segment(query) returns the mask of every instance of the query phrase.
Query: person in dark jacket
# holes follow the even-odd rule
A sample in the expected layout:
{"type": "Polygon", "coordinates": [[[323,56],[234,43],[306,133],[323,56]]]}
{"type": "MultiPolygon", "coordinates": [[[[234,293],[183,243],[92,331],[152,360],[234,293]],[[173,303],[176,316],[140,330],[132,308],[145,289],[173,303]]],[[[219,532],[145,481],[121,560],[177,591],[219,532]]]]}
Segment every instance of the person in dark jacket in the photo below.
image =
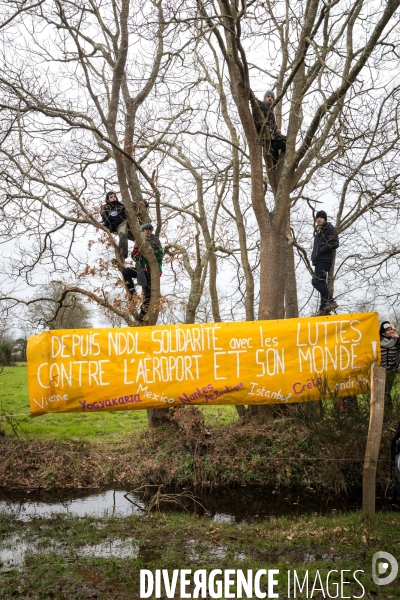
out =
{"type": "MultiPolygon", "coordinates": [[[[272,105],[275,99],[275,95],[273,91],[267,91],[264,96],[264,101],[257,100],[264,117],[268,121],[266,126],[269,132],[270,140],[270,148],[274,166],[278,161],[280,153],[284,154],[286,147],[286,136],[282,135],[281,130],[277,128],[275,115],[272,108],[272,105]]],[[[255,111],[253,109],[253,117],[257,133],[260,134],[262,126],[255,111]]]]}
{"type": "MultiPolygon", "coordinates": [[[[136,268],[124,268],[122,274],[126,285],[131,295],[135,294],[135,287],[133,279],[137,279],[138,285],[142,286],[144,298],[137,320],[143,321],[146,315],[150,301],[151,295],[151,273],[149,264],[145,257],[141,254],[139,246],[135,243],[132,253],[132,257],[136,262],[136,268]]],[[[158,263],[160,274],[162,274],[162,264],[164,253],[160,240],[152,233],[153,227],[149,222],[141,226],[142,232],[143,230],[153,250],[158,263]]]]}
{"type": "Polygon", "coordinates": [[[400,337],[396,332],[393,324],[387,321],[383,321],[380,327],[380,340],[381,362],[381,366],[386,369],[385,397],[385,401],[390,404],[392,402],[391,391],[393,387],[399,367],[400,359],[400,337]]]}
{"type": "Polygon", "coordinates": [[[314,244],[311,259],[312,264],[314,267],[314,275],[312,279],[312,286],[319,292],[321,297],[320,308],[316,316],[328,315],[331,311],[336,309],[338,305],[332,298],[328,288],[327,281],[328,274],[332,266],[335,251],[339,245],[338,235],[333,225],[327,221],[327,215],[325,211],[321,210],[316,213],[316,229],[314,235],[314,244]]]}
{"type": "Polygon", "coordinates": [[[126,259],[128,255],[128,239],[135,241],[129,227],[124,205],[118,199],[116,193],[111,191],[106,194],[106,202],[103,206],[101,212],[102,224],[106,227],[113,233],[117,233],[119,238],[119,246],[121,258],[126,259]]]}

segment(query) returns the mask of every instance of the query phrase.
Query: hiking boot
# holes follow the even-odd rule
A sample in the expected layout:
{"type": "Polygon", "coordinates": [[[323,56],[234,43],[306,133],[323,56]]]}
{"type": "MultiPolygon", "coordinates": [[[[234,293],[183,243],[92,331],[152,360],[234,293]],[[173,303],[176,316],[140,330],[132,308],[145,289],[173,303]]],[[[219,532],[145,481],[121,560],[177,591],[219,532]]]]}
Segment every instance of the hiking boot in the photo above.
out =
{"type": "Polygon", "coordinates": [[[332,300],[329,300],[326,306],[326,310],[333,311],[337,309],[338,307],[338,303],[336,301],[332,300]]]}

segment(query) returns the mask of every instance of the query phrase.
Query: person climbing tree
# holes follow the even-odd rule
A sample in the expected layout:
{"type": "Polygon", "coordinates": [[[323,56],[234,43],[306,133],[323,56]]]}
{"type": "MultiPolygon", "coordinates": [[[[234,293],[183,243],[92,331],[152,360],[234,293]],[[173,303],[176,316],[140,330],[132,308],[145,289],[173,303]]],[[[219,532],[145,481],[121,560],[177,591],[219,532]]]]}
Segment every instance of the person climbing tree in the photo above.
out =
{"type": "MultiPolygon", "coordinates": [[[[270,135],[265,136],[265,143],[267,143],[272,156],[273,164],[276,165],[280,155],[284,153],[286,148],[286,136],[282,135],[281,130],[277,128],[275,115],[272,106],[275,100],[275,95],[273,91],[267,91],[264,96],[264,101],[257,100],[263,115],[267,122],[266,127],[270,135]]],[[[263,123],[261,123],[254,109],[253,110],[253,117],[256,128],[258,134],[260,134],[263,123]]]]}
{"type": "Polygon", "coordinates": [[[335,252],[339,245],[338,235],[333,225],[327,221],[327,213],[321,210],[316,213],[315,222],[316,220],[316,228],[314,234],[314,243],[311,258],[312,265],[314,266],[314,275],[312,279],[312,285],[321,295],[320,308],[315,316],[321,316],[330,314],[332,310],[336,309],[338,305],[331,296],[327,282],[327,277],[332,266],[335,252]]]}
{"type": "Polygon", "coordinates": [[[126,267],[122,270],[122,274],[124,281],[124,283],[131,297],[132,296],[134,295],[136,291],[135,288],[134,279],[137,279],[137,270],[134,268],[130,267],[126,267]]]}
{"type": "Polygon", "coordinates": [[[113,233],[118,233],[120,257],[122,261],[128,257],[128,239],[134,241],[134,238],[130,230],[126,214],[124,205],[118,200],[115,192],[110,191],[106,195],[106,202],[102,207],[101,213],[102,223],[107,228],[113,233]]]}
{"type": "Polygon", "coordinates": [[[391,404],[392,400],[391,393],[399,367],[400,359],[400,337],[396,332],[393,324],[387,321],[383,321],[380,327],[380,339],[381,361],[381,366],[386,369],[385,400],[386,404],[391,404]]]}
{"type": "MultiPolygon", "coordinates": [[[[137,317],[138,322],[145,320],[146,315],[150,301],[151,295],[151,273],[149,264],[145,257],[141,254],[139,246],[135,243],[132,254],[132,258],[136,260],[136,269],[123,269],[122,273],[125,281],[130,293],[134,294],[134,289],[133,278],[136,277],[138,284],[142,286],[144,296],[144,300],[141,306],[140,312],[137,317]],[[133,292],[130,291],[133,287],[133,292]]],[[[160,274],[162,274],[162,264],[164,253],[160,240],[152,233],[153,227],[150,223],[146,223],[141,226],[153,250],[158,263],[160,274]]]]}
{"type": "Polygon", "coordinates": [[[117,259],[112,259],[111,264],[114,268],[120,270],[123,277],[126,288],[131,297],[136,293],[135,284],[133,280],[137,278],[137,272],[135,268],[129,267],[125,267],[121,270],[117,259]]]}

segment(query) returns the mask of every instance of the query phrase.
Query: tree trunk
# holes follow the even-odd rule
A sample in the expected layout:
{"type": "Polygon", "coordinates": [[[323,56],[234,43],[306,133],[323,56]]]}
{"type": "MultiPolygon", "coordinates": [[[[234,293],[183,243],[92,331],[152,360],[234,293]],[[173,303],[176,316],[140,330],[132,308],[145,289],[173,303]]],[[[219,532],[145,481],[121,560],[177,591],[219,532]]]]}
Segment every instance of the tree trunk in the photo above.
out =
{"type": "Polygon", "coordinates": [[[334,292],[334,282],[335,284],[334,276],[336,257],[336,252],[334,252],[332,265],[328,275],[328,286],[329,292],[332,298],[333,298],[334,292]]]}
{"type": "Polygon", "coordinates": [[[259,419],[268,422],[273,422],[273,405],[250,405],[248,409],[249,416],[254,419],[259,419]]]}
{"type": "Polygon", "coordinates": [[[163,408],[161,409],[147,409],[148,425],[150,427],[156,427],[161,426],[167,423],[168,421],[167,417],[168,413],[168,408],[163,408]]]}
{"type": "MultiPolygon", "coordinates": [[[[298,318],[299,314],[298,309],[297,284],[296,279],[295,269],[294,246],[287,239],[286,246],[286,270],[285,293],[285,318],[298,318]]],[[[288,221],[286,233],[290,235],[290,222],[288,221]]]]}
{"type": "MultiPolygon", "coordinates": [[[[219,302],[217,288],[217,262],[215,253],[213,248],[210,247],[209,264],[209,286],[212,308],[213,318],[214,322],[220,322],[221,320],[220,312],[219,307],[219,302]]],[[[213,246],[213,241],[209,243],[213,246]]]]}
{"type": "Polygon", "coordinates": [[[282,319],[285,315],[284,305],[286,272],[285,265],[285,261],[282,265],[282,257],[286,256],[287,249],[286,228],[284,227],[277,231],[271,226],[266,237],[261,239],[260,280],[260,300],[258,317],[260,320],[277,319],[282,319]]]}

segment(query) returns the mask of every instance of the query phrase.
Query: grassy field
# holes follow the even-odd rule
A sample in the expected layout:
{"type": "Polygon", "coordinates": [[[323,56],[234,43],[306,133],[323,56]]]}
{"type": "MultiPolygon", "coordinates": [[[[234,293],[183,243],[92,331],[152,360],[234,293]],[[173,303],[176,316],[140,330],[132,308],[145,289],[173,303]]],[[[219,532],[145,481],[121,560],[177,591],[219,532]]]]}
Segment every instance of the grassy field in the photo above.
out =
{"type": "MultiPolygon", "coordinates": [[[[132,410],[84,414],[73,413],[55,414],[48,414],[34,419],[30,418],[26,363],[20,363],[13,367],[6,367],[4,371],[0,376],[0,412],[4,411],[8,414],[15,415],[15,421],[24,431],[17,429],[20,435],[29,439],[52,439],[77,441],[81,440],[90,441],[102,439],[106,437],[108,441],[120,441],[148,427],[146,410],[132,410]]],[[[206,424],[219,424],[230,423],[237,419],[236,410],[234,406],[214,406],[212,407],[203,407],[205,415],[206,424]]],[[[9,424],[3,419],[3,425],[8,435],[12,435],[13,431],[9,424]]]]}
{"type": "MultiPolygon", "coordinates": [[[[58,516],[51,518],[37,518],[26,523],[0,512],[0,552],[13,549],[16,556],[25,550],[25,557],[19,567],[0,572],[0,598],[79,600],[85,598],[135,600],[139,597],[139,569],[168,569],[171,578],[173,569],[205,569],[209,572],[213,569],[241,569],[246,573],[248,569],[279,569],[277,592],[280,598],[287,598],[287,572],[291,571],[291,597],[319,599],[329,597],[400,598],[400,577],[391,584],[380,587],[372,581],[371,571],[372,557],[376,551],[383,550],[397,556],[399,552],[399,519],[391,513],[380,513],[372,523],[364,522],[359,513],[300,517],[293,520],[287,517],[258,519],[245,523],[217,523],[207,518],[194,515],[161,512],[145,517],[108,518],[58,516]],[[308,570],[308,592],[293,594],[293,569],[297,572],[298,580],[303,581],[308,570]],[[337,594],[341,570],[345,570],[343,594],[337,594]],[[328,596],[326,580],[329,570],[330,575],[328,596]],[[317,591],[310,595],[314,580],[317,591]],[[356,576],[360,584],[355,581],[353,573],[360,569],[356,576]],[[363,595],[360,583],[366,591],[363,595]],[[318,571],[321,580],[316,579],[318,571]]],[[[267,581],[263,576],[261,589],[265,590],[267,581]]]]}

